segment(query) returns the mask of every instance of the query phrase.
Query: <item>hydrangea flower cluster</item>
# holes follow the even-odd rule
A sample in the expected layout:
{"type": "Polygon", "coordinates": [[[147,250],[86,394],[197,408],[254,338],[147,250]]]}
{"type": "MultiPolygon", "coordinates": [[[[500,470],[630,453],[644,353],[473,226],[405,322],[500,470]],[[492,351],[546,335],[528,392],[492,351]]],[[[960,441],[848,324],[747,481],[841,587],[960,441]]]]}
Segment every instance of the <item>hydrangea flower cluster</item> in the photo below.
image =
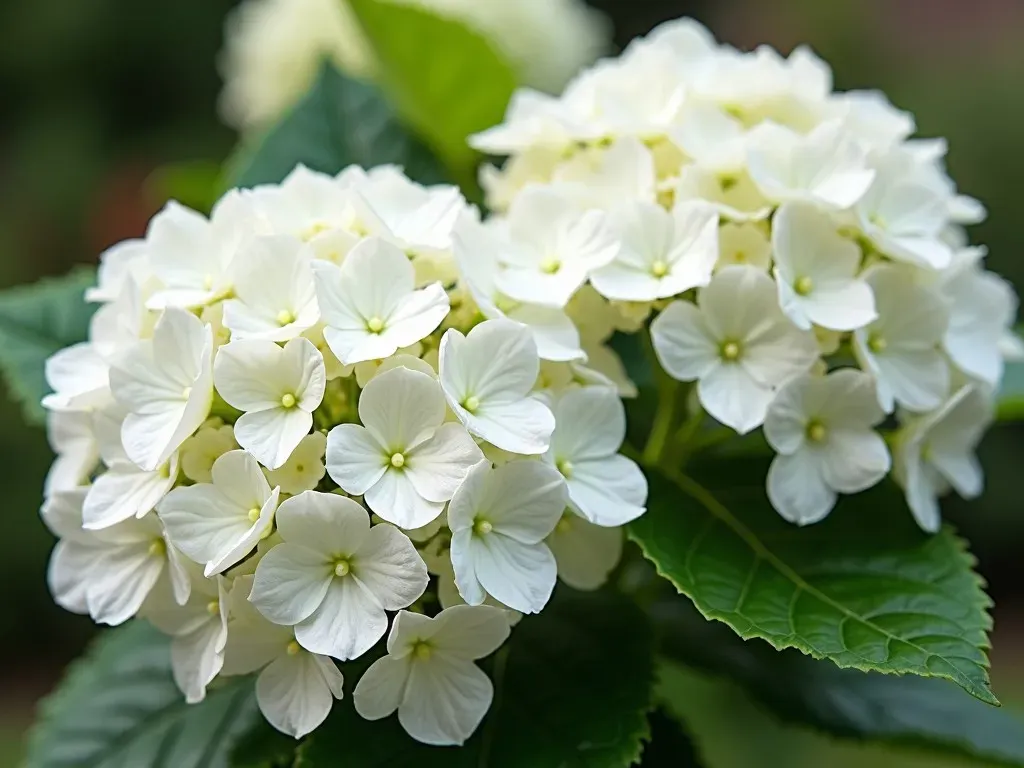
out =
{"type": "Polygon", "coordinates": [[[475,662],[502,646],[519,617],[544,610],[558,579],[580,590],[601,587],[620,560],[623,525],[645,513],[647,482],[637,463],[622,454],[627,424],[622,400],[639,394],[609,342],[614,333],[649,333],[657,359],[670,379],[694,383],[689,437],[702,440],[712,418],[733,435],[759,428],[776,455],[766,478],[768,499],[784,518],[805,525],[827,516],[840,495],[866,490],[892,471],[921,527],[936,530],[941,493],[978,494],[982,478],[972,452],[989,422],[1005,354],[1019,354],[1007,333],[1017,302],[1008,284],[984,269],[984,249],[968,247],[962,228],[985,215],[979,202],[959,194],[943,168],[944,142],[911,139],[913,120],[874,92],[833,93],[828,67],[804,48],[785,59],[767,48],[748,53],[717,45],[701,26],[687,20],[670,23],[578,76],[559,98],[519,91],[504,123],[473,138],[474,147],[509,160],[481,174],[493,214],[485,218],[452,186],[421,187],[390,166],[325,175],[298,166],[281,184],[225,193],[208,218],[172,202],[153,219],[143,240],[123,242],[102,254],[89,341],[61,351],[48,362],[50,439],[58,457],[48,478],[43,517],[60,540],[50,561],[49,582],[59,604],[108,625],[144,616],[171,637],[174,676],[188,701],[199,701],[218,676],[257,673],[257,700],[269,723],[296,738],[318,727],[347,686],[336,663],[379,654],[350,691],[362,718],[396,717],[411,737],[428,744],[462,744],[478,727],[494,695],[490,680],[475,662]]]}
{"type": "Polygon", "coordinates": [[[475,148],[510,158],[500,170],[488,166],[482,176],[490,207],[503,213],[480,226],[493,235],[494,287],[513,300],[559,309],[584,279],[604,299],[639,323],[649,317],[652,342],[662,368],[675,380],[694,383],[701,410],[741,435],[762,426],[776,456],[767,478],[767,494],[780,515],[801,525],[825,518],[840,495],[865,490],[893,471],[921,528],[932,532],[940,526],[937,498],[951,488],[969,499],[982,491],[982,476],[972,452],[991,419],[1005,356],[1021,357],[1020,345],[1008,330],[1016,316],[1017,298],[1008,283],[984,268],[985,248],[968,246],[964,227],[985,218],[981,203],[960,193],[944,169],[945,140],[913,138],[914,120],[875,91],[833,92],[830,68],[803,46],[785,58],[766,46],[747,53],[716,43],[706,29],[689,19],[663,25],[575,78],[558,98],[523,89],[514,96],[504,123],[472,138],[475,148]]]}
{"type": "Polygon", "coordinates": [[[48,480],[44,519],[59,538],[48,575],[58,603],[108,625],[142,615],[171,637],[175,678],[189,702],[201,701],[216,676],[257,673],[257,701],[270,723],[297,738],[320,725],[345,685],[335,661],[359,659],[388,635],[386,655],[374,661],[352,692],[357,711],[371,720],[395,713],[410,735],[429,744],[461,744],[479,724],[493,696],[489,678],[473,662],[500,647],[519,615],[544,610],[558,578],[590,590],[602,585],[620,557],[623,524],[643,513],[648,486],[637,464],[619,454],[626,430],[624,407],[612,382],[586,365],[576,326],[561,309],[493,306],[481,275],[463,274],[458,260],[470,258],[455,233],[476,234],[480,218],[454,187],[421,187],[392,167],[347,169],[334,178],[299,166],[282,184],[226,193],[208,218],[172,202],[152,220],[145,239],[121,243],[105,253],[91,300],[99,303],[88,342],[61,351],[48,362],[50,435],[58,456],[48,480]]]}

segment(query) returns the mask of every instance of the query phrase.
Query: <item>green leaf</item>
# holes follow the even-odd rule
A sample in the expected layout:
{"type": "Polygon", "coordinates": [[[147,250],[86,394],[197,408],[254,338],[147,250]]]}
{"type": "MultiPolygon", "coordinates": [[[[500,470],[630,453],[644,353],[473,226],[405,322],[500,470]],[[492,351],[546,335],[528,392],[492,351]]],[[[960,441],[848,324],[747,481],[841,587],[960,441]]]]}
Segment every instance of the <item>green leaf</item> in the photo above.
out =
{"type": "Polygon", "coordinates": [[[0,292],[0,366],[12,396],[22,403],[26,417],[31,423],[44,423],[46,414],[39,401],[50,391],[45,379],[44,368],[46,359],[64,347],[86,340],[90,321],[96,306],[84,302],[85,288],[95,284],[95,270],[82,267],[61,278],[46,278],[32,285],[13,288],[0,292]]]}
{"type": "Polygon", "coordinates": [[[743,638],[763,638],[779,649],[793,647],[814,657],[829,659],[841,667],[950,679],[984,702],[998,703],[989,688],[987,657],[990,603],[963,542],[947,528],[932,537],[919,532],[901,505],[888,502],[896,490],[886,485],[843,499],[825,521],[803,529],[785,522],[769,505],[763,488],[764,462],[718,461],[720,490],[713,493],[689,477],[649,472],[650,492],[647,513],[629,526],[629,533],[660,573],[693,602],[705,617],[725,622],[743,638]]]}
{"type": "Polygon", "coordinates": [[[810,726],[834,737],[915,747],[945,754],[955,752],[963,756],[1013,766],[1024,766],[1024,723],[1008,711],[987,705],[944,680],[866,673],[812,660],[792,650],[779,653],[763,642],[743,642],[720,623],[705,621],[692,607],[676,599],[657,601],[650,610],[661,640],[660,647],[671,659],[738,683],[771,714],[788,724],[810,726]]]}
{"type": "Polygon", "coordinates": [[[380,80],[394,95],[401,110],[460,179],[470,174],[477,154],[467,145],[467,136],[501,122],[508,102],[516,86],[516,77],[512,69],[486,38],[454,20],[440,17],[414,5],[389,3],[383,0],[348,0],[372,46],[378,64],[380,80]]]}
{"type": "MultiPolygon", "coordinates": [[[[492,659],[490,673],[495,683],[495,698],[487,717],[470,740],[462,748],[436,748],[416,743],[401,729],[395,716],[371,723],[358,718],[348,698],[336,704],[327,722],[301,746],[299,758],[303,768],[387,766],[391,768],[547,768],[583,766],[590,768],[622,768],[636,761],[649,734],[646,713],[650,706],[653,681],[653,638],[644,616],[630,600],[613,592],[579,593],[559,585],[551,603],[538,616],[527,616],[513,629],[511,639],[492,659]]],[[[353,684],[357,675],[344,666],[347,682],[353,684]]]]}
{"type": "Polygon", "coordinates": [[[167,164],[157,168],[147,179],[145,185],[146,192],[155,204],[161,205],[168,200],[172,199],[198,211],[208,214],[221,194],[222,169],[219,163],[202,160],[194,160],[167,164]]]}
{"type": "Polygon", "coordinates": [[[650,730],[650,738],[645,747],[639,764],[640,768],[699,768],[702,764],[698,758],[697,750],[679,722],[662,707],[650,712],[648,719],[650,730]]]}
{"type": "Polygon", "coordinates": [[[302,100],[258,141],[242,147],[230,163],[227,175],[232,186],[249,187],[259,184],[280,182],[297,164],[302,163],[314,170],[334,174],[351,164],[370,167],[382,164],[396,164],[402,166],[408,176],[422,183],[435,183],[442,180],[443,173],[428,150],[408,134],[379,90],[368,84],[342,76],[330,65],[325,63],[316,82],[302,100]]]}
{"type": "Polygon", "coordinates": [[[227,768],[229,752],[237,738],[258,716],[251,678],[235,678],[210,690],[202,704],[188,705],[171,677],[169,639],[146,623],[137,620],[121,628],[104,631],[85,657],[75,663],[57,691],[42,703],[39,721],[30,737],[26,768],[227,768]]]}

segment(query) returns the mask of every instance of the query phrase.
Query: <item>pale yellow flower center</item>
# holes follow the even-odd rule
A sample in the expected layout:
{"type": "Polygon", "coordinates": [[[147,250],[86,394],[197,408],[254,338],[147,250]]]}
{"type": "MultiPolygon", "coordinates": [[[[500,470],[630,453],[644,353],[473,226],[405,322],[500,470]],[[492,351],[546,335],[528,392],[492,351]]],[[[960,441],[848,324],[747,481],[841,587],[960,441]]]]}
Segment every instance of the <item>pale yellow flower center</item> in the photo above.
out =
{"type": "Polygon", "coordinates": [[[396,452],[390,456],[390,465],[397,469],[403,468],[406,462],[404,455],[400,452],[396,452]]]}
{"type": "Polygon", "coordinates": [[[296,405],[297,401],[295,395],[291,393],[287,393],[282,396],[281,401],[282,407],[290,409],[296,405]]]}

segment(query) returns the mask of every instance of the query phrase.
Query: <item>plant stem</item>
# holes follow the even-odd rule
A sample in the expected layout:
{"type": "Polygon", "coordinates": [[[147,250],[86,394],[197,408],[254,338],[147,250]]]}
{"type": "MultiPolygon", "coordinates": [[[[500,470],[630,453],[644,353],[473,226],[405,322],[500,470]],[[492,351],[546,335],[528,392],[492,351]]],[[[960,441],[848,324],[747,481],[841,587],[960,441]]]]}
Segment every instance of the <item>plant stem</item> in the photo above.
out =
{"type": "Polygon", "coordinates": [[[643,334],[645,352],[657,378],[658,404],[653,424],[642,454],[644,463],[657,466],[661,459],[674,426],[677,398],[678,382],[671,378],[661,367],[657,359],[649,334],[643,334]]]}

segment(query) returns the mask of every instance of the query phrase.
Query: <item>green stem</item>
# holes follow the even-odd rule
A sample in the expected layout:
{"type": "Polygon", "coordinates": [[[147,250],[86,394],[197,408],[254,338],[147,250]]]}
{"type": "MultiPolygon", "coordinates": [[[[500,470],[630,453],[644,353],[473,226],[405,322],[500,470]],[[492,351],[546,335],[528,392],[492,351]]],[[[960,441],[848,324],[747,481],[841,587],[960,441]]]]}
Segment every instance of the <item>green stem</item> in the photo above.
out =
{"type": "Polygon", "coordinates": [[[642,454],[644,463],[657,466],[661,459],[674,426],[676,410],[678,382],[673,379],[662,369],[655,353],[649,334],[643,332],[644,347],[651,365],[658,380],[658,404],[653,424],[642,454]]]}

